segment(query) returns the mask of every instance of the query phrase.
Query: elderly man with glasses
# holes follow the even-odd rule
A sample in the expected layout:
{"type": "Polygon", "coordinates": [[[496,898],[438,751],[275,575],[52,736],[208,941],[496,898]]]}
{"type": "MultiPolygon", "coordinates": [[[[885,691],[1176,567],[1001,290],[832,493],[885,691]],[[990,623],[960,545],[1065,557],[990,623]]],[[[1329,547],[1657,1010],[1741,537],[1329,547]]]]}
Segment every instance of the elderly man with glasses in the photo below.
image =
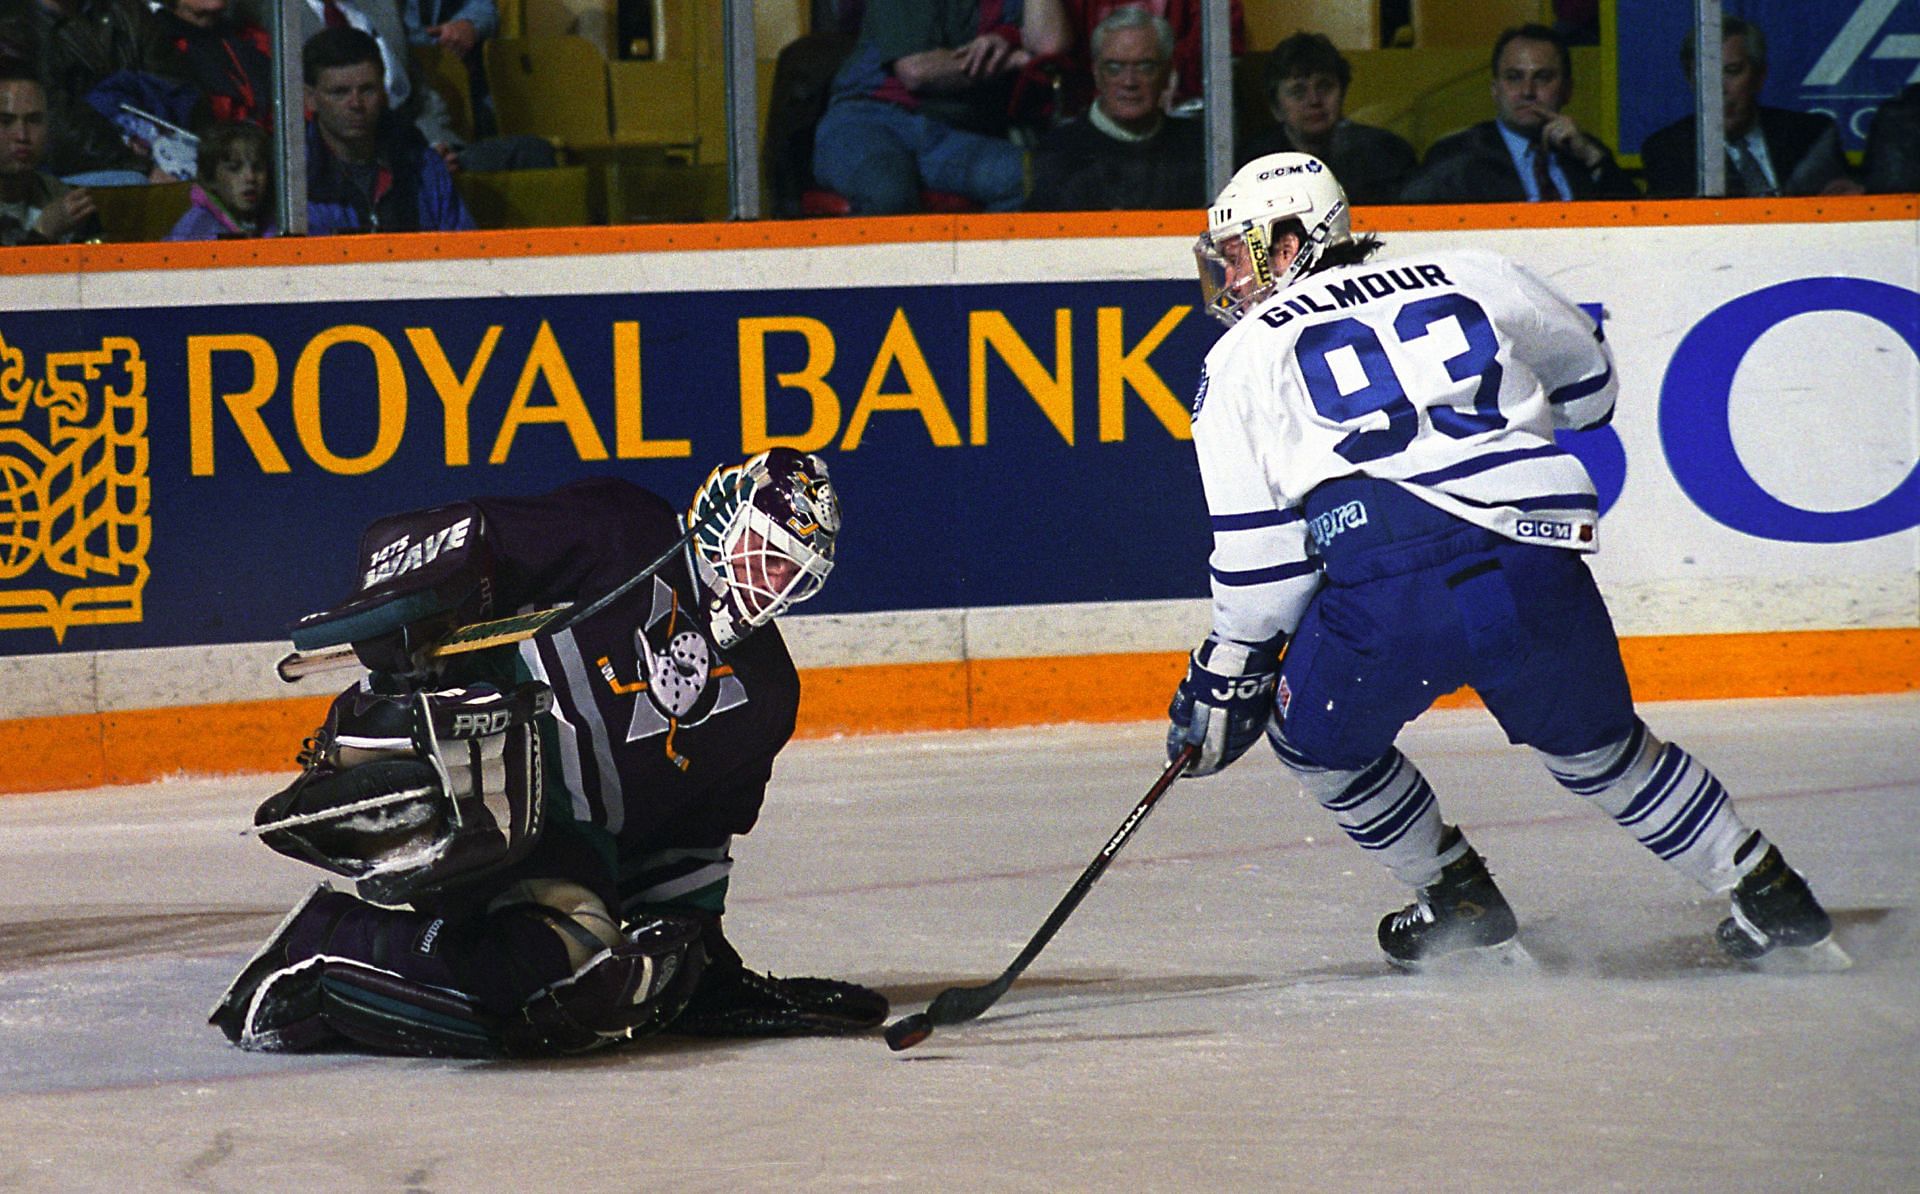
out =
{"type": "Polygon", "coordinates": [[[1141,9],[1118,9],[1096,27],[1090,40],[1097,98],[1086,114],[1047,133],[1034,152],[1034,184],[1026,207],[1031,210],[1177,209],[1199,205],[1205,201],[1204,133],[1199,121],[1168,116],[1163,106],[1170,80],[1174,38],[1168,22],[1141,9]]]}

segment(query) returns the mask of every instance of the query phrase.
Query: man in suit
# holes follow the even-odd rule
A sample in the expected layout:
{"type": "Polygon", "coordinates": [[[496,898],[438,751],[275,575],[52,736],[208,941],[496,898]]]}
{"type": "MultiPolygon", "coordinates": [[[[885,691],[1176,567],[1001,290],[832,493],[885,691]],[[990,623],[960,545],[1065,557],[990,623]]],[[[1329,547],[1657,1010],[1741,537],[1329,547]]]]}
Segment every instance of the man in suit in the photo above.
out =
{"type": "Polygon", "coordinates": [[[1404,187],[1400,199],[1408,203],[1459,203],[1638,198],[1638,189],[1618,165],[1609,146],[1586,132],[1563,109],[1573,91],[1572,62],[1565,38],[1548,26],[1529,24],[1505,30],[1496,41],[1492,57],[1492,95],[1497,117],[1442,139],[1430,147],[1420,170],[1404,187]]]}
{"type": "MultiPolygon", "coordinates": [[[[1837,124],[1827,116],[1759,105],[1758,100],[1766,78],[1767,56],[1764,34],[1755,24],[1736,17],[1723,18],[1723,68],[1724,134],[1727,147],[1726,196],[1861,194],[1862,186],[1849,175],[1837,124]]],[[[1649,193],[1657,197],[1698,196],[1696,118],[1690,115],[1649,135],[1642,148],[1649,193]]],[[[1687,78],[1694,78],[1695,48],[1691,35],[1681,46],[1681,61],[1687,78]]]]}

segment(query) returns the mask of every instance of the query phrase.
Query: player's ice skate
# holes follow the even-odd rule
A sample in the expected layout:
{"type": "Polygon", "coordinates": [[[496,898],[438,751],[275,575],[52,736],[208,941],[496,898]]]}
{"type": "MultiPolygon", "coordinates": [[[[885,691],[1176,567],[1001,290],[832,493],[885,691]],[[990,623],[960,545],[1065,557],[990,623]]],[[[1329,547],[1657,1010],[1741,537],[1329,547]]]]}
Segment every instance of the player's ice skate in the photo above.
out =
{"type": "MultiPolygon", "coordinates": [[[[1833,939],[1831,918],[1817,900],[1801,875],[1786,864],[1778,848],[1767,842],[1765,855],[1732,892],[1731,915],[1719,924],[1715,938],[1730,955],[1753,968],[1772,973],[1811,973],[1840,971],[1852,966],[1851,958],[1833,939]]],[[[1764,841],[1756,834],[1749,847],[1764,841]]]]}
{"type": "Polygon", "coordinates": [[[1393,965],[1407,971],[1470,970],[1511,967],[1535,969],[1534,961],[1517,939],[1517,919],[1479,855],[1455,828],[1442,841],[1443,854],[1459,845],[1465,853],[1445,866],[1437,880],[1420,891],[1414,903],[1381,919],[1378,933],[1380,945],[1393,965]]]}

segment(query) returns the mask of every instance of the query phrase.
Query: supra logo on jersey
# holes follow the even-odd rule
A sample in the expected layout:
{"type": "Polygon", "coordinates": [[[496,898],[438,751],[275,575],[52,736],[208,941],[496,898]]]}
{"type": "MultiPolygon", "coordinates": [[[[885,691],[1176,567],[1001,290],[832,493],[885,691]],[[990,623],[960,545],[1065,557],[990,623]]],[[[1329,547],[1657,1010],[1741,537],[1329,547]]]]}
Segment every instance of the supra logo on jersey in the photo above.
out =
{"type": "Polygon", "coordinates": [[[1277,704],[1283,719],[1289,714],[1293,694],[1286,675],[1282,674],[1278,681],[1276,693],[1277,704]]]}
{"type": "Polygon", "coordinates": [[[1209,384],[1209,374],[1203,362],[1196,388],[1195,395],[1191,407],[1190,418],[1197,418],[1207,397],[1209,384]]]}
{"type": "Polygon", "coordinates": [[[622,681],[608,657],[596,661],[604,681],[616,695],[633,695],[637,698],[625,741],[633,742],[664,733],[664,751],[677,768],[685,772],[691,761],[676,750],[675,739],[680,728],[697,725],[713,716],[748,703],[747,691],[728,665],[721,660],[702,629],[682,616],[677,593],[657,575],[653,580],[653,603],[646,623],[634,631],[635,655],[647,674],[631,682],[622,681]]]}
{"type": "Polygon", "coordinates": [[[1337,536],[1346,531],[1367,525],[1368,517],[1365,505],[1357,500],[1352,500],[1313,518],[1308,525],[1309,533],[1317,546],[1324,548],[1337,536]]]}

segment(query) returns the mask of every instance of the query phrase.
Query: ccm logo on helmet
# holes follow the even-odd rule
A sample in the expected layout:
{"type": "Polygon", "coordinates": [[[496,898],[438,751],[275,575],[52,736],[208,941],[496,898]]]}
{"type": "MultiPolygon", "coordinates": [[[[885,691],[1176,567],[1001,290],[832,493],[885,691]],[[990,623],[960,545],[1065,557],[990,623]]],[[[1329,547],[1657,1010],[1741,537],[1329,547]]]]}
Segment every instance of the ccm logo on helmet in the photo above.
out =
{"type": "Polygon", "coordinates": [[[1261,171],[1256,177],[1260,180],[1264,180],[1288,176],[1303,173],[1320,173],[1326,168],[1319,160],[1315,159],[1304,163],[1298,163],[1261,171]]]}
{"type": "Polygon", "coordinates": [[[482,737],[502,733],[512,725],[513,714],[509,709],[485,713],[463,713],[455,715],[449,732],[450,736],[457,738],[482,737]]]}

